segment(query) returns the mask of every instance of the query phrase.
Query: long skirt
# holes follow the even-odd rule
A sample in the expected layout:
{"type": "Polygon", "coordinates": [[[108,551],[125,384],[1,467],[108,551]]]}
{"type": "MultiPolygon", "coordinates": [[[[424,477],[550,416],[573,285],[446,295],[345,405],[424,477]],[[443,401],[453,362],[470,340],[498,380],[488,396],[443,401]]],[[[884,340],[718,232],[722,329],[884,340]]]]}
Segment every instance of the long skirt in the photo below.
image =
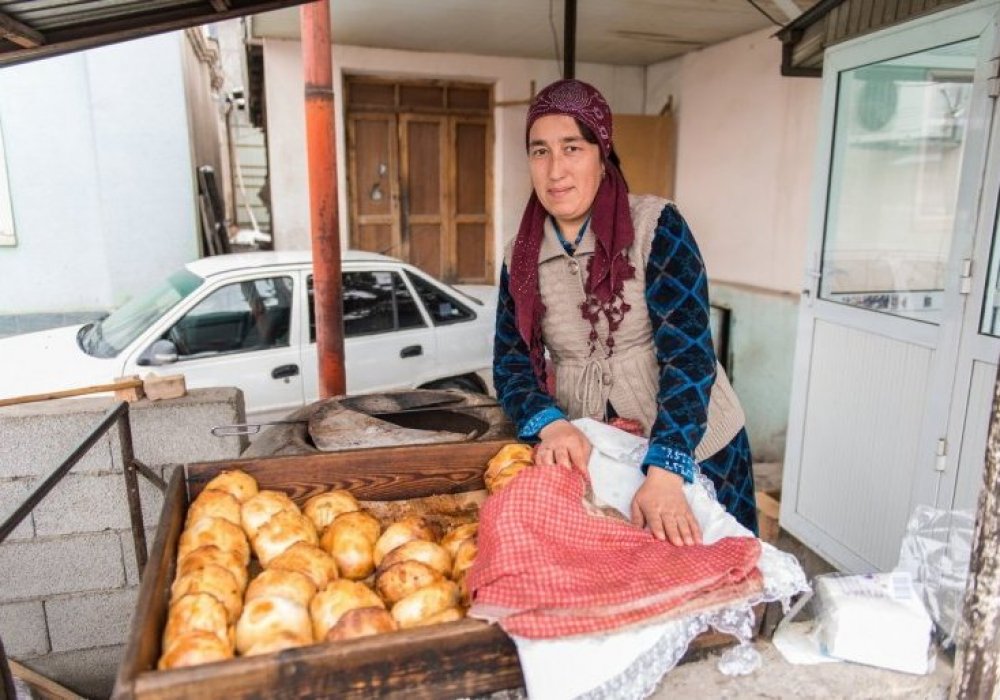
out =
{"type": "Polygon", "coordinates": [[[729,444],[711,457],[698,463],[701,470],[714,484],[719,502],[745,527],[758,534],[757,514],[752,466],[752,460],[748,436],[745,429],[741,429],[729,444]]]}

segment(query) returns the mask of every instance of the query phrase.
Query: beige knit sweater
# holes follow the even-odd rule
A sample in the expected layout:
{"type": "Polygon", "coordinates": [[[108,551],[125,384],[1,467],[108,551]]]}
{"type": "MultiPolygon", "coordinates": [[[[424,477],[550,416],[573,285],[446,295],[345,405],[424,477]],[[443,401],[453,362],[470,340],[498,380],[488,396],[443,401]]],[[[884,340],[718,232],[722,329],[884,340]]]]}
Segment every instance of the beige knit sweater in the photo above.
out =
{"type": "MultiPolygon", "coordinates": [[[[572,419],[585,416],[603,420],[608,400],[621,417],[638,419],[648,436],[656,416],[659,374],[650,319],[645,310],[645,269],[659,215],[668,201],[658,197],[629,195],[630,207],[635,230],[635,239],[628,253],[636,272],[634,278],[624,283],[624,299],[631,307],[614,336],[614,353],[608,356],[605,344],[608,332],[606,319],[602,317],[597,327],[599,338],[598,352],[589,357],[590,324],[582,316],[579,309],[585,298],[584,281],[589,256],[593,254],[595,241],[592,231],[588,228],[573,256],[565,252],[550,221],[546,223],[539,259],[539,281],[541,296],[547,310],[543,320],[543,340],[555,369],[557,405],[572,419]]],[[[718,365],[716,379],[711,392],[706,433],[693,454],[697,461],[702,461],[726,446],[745,424],[745,416],[735,393],[722,367],[718,365]]],[[[511,246],[507,247],[506,261],[509,268],[511,246]]]]}

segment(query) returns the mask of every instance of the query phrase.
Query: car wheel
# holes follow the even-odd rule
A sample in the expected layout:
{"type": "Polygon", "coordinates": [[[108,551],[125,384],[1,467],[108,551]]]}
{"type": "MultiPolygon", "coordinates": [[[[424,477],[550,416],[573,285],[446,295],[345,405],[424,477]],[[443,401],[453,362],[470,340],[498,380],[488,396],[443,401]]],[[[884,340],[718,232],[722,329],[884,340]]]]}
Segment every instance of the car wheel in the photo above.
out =
{"type": "Polygon", "coordinates": [[[420,388],[433,389],[455,389],[467,392],[485,394],[487,389],[478,378],[470,375],[463,375],[435,381],[424,385],[420,388]]]}

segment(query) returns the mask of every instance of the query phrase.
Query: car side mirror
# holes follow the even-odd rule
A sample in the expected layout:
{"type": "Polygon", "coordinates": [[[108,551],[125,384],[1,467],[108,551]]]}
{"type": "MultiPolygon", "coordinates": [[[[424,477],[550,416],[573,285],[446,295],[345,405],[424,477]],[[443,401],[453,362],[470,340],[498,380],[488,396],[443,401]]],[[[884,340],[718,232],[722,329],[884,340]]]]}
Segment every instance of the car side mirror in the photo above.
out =
{"type": "Polygon", "coordinates": [[[141,366],[159,366],[173,363],[178,360],[178,354],[176,346],[171,340],[161,339],[154,342],[138,359],[137,364],[141,366]]]}

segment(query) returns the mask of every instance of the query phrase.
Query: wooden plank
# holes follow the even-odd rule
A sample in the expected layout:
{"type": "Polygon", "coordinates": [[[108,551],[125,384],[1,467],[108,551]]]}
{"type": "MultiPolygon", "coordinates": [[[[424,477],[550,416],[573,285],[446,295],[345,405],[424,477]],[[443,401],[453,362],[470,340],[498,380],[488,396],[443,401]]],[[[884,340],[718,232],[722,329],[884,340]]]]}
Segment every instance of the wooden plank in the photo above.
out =
{"type": "Polygon", "coordinates": [[[347,488],[361,500],[395,500],[442,494],[458,493],[485,488],[482,476],[486,462],[511,440],[498,440],[423,446],[349,450],[302,456],[240,459],[224,462],[197,463],[186,466],[189,496],[193,500],[208,481],[223,470],[239,468],[254,476],[262,488],[283,490],[298,502],[330,488],[347,488]]]}
{"type": "Polygon", "coordinates": [[[117,699],[135,698],[134,680],[142,673],[155,668],[160,654],[160,632],[165,625],[169,598],[169,589],[174,577],[176,547],[182,531],[187,504],[185,493],[183,468],[174,469],[165,494],[155,541],[141,581],[135,614],[132,619],[127,639],[125,654],[118,671],[113,697],[117,699]]]}
{"type": "Polygon", "coordinates": [[[838,42],[844,39],[847,34],[847,29],[849,20],[851,0],[846,0],[848,1],[837,8],[836,23],[834,30],[834,41],[838,42]]]}
{"type": "MultiPolygon", "coordinates": [[[[829,46],[833,44],[837,41],[836,31],[840,15],[844,8],[843,6],[836,6],[830,12],[822,21],[825,31],[824,46],[829,46]]],[[[813,24],[806,30],[814,28],[817,24],[813,24]]]]}
{"type": "Polygon", "coordinates": [[[869,22],[869,27],[872,29],[879,29],[883,24],[883,17],[885,9],[886,0],[873,0],[869,22]]]}
{"type": "Polygon", "coordinates": [[[886,26],[891,24],[896,20],[898,5],[898,0],[885,0],[881,22],[881,26],[886,26]]]}
{"type": "Polygon", "coordinates": [[[762,491],[757,491],[755,495],[758,513],[758,521],[761,540],[773,544],[776,542],[779,532],[780,502],[767,493],[762,491]]]}
{"type": "Polygon", "coordinates": [[[866,4],[866,0],[849,0],[849,13],[847,27],[847,35],[851,37],[856,36],[859,31],[862,10],[866,4]]]}
{"type": "Polygon", "coordinates": [[[896,12],[893,23],[899,23],[905,21],[911,14],[911,8],[912,4],[911,0],[898,0],[896,8],[896,12]]]}
{"type": "Polygon", "coordinates": [[[871,30],[874,7],[876,0],[865,0],[862,4],[858,22],[857,32],[860,34],[865,33],[871,30]]]}
{"type": "Polygon", "coordinates": [[[186,381],[184,375],[180,374],[159,376],[148,375],[143,385],[143,389],[148,399],[153,400],[162,400],[182,397],[186,395],[186,381]]]}
{"type": "Polygon", "coordinates": [[[141,388],[143,384],[142,379],[136,378],[125,379],[105,384],[94,385],[46,393],[20,396],[0,400],[0,407],[9,406],[32,402],[36,402],[85,395],[94,393],[115,392],[132,388],[141,388]]]}
{"type": "Polygon", "coordinates": [[[331,644],[316,644],[258,657],[242,657],[220,663],[141,675],[136,683],[136,697],[145,700],[192,697],[247,699],[265,697],[280,690],[283,697],[333,697],[349,700],[368,698],[430,698],[474,696],[521,686],[523,681],[513,642],[496,626],[477,620],[465,619],[457,622],[331,644]]]}
{"type": "Polygon", "coordinates": [[[12,674],[30,687],[32,695],[44,700],[84,700],[82,696],[78,695],[66,687],[12,659],[8,659],[9,664],[12,674]]]}
{"type": "Polygon", "coordinates": [[[18,21],[6,14],[0,12],[0,38],[6,39],[23,48],[33,48],[41,46],[45,43],[45,38],[43,34],[23,23],[18,21]]]}

